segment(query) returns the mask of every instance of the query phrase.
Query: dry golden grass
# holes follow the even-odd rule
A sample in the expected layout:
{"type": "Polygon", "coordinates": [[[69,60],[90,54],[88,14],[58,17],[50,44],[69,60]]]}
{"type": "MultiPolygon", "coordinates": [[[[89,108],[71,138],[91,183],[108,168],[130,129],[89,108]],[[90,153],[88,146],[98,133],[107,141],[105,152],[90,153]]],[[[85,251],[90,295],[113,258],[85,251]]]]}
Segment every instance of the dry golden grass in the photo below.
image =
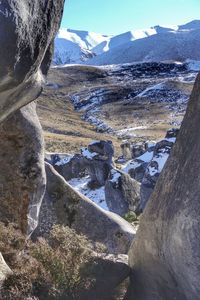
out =
{"type": "Polygon", "coordinates": [[[77,66],[78,70],[73,68],[70,77],[64,68],[60,70],[55,69],[51,70],[48,78],[49,82],[53,82],[58,84],[63,87],[56,90],[47,87],[38,100],[37,109],[38,113],[44,132],[46,147],[46,151],[53,152],[59,152],[70,153],[79,152],[81,147],[86,147],[92,140],[107,139],[112,140],[114,144],[116,152],[116,155],[120,155],[120,141],[114,136],[96,132],[95,127],[86,122],[81,119],[81,113],[74,110],[73,106],[69,98],[68,93],[74,91],[74,92],[86,85],[89,87],[94,85],[94,82],[101,83],[101,81],[106,82],[103,72],[94,67],[77,66]],[[85,71],[79,74],[79,69],[83,70],[85,71]]]}
{"type": "Polygon", "coordinates": [[[157,140],[165,137],[166,131],[172,127],[171,123],[174,119],[179,122],[182,120],[184,113],[172,117],[171,113],[167,107],[166,103],[149,103],[148,101],[144,101],[141,103],[136,102],[132,104],[124,105],[121,101],[114,104],[107,104],[102,107],[102,119],[106,121],[109,126],[117,130],[121,130],[130,127],[138,127],[142,126],[147,128],[145,129],[140,129],[133,131],[137,136],[136,138],[132,138],[132,140],[157,140]]]}
{"type": "MultiPolygon", "coordinates": [[[[122,155],[120,150],[121,139],[112,134],[104,134],[96,132],[95,128],[88,123],[82,120],[80,112],[75,111],[69,97],[70,94],[89,89],[102,86],[112,88],[114,87],[113,78],[108,77],[106,72],[97,67],[89,66],[68,66],[67,68],[51,69],[48,78],[49,83],[56,83],[60,88],[54,89],[50,86],[46,87],[38,101],[38,113],[44,132],[46,144],[46,150],[52,152],[59,152],[70,153],[79,152],[81,147],[86,147],[92,140],[105,139],[112,140],[115,147],[115,152],[116,156],[122,155]]],[[[129,127],[135,127],[142,126],[147,128],[134,131],[137,137],[131,137],[132,142],[148,140],[157,140],[163,138],[169,128],[174,127],[171,121],[181,122],[185,111],[175,114],[169,110],[166,103],[151,103],[146,99],[140,100],[138,99],[135,103],[124,105],[124,101],[119,101],[103,105],[99,112],[99,118],[115,130],[120,130],[129,127]]],[[[184,91],[189,94],[192,88],[192,84],[183,84],[175,80],[168,83],[172,88],[176,88],[184,91]]],[[[139,83],[134,83],[137,87],[139,83]]]]}

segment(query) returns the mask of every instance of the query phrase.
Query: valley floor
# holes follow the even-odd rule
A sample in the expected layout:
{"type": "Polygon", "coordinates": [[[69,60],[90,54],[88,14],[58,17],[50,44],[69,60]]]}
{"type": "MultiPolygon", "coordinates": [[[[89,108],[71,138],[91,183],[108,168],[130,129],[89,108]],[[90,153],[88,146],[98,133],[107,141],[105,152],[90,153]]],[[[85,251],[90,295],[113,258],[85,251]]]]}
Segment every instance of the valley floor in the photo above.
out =
{"type": "Polygon", "coordinates": [[[123,140],[129,140],[132,142],[151,140],[157,140],[163,138],[167,130],[172,127],[179,127],[185,112],[187,101],[191,92],[197,72],[189,70],[186,65],[143,63],[139,64],[99,67],[72,65],[62,67],[52,68],[49,74],[48,83],[38,101],[38,112],[44,131],[47,151],[54,152],[74,153],[87,146],[91,140],[108,139],[112,140],[115,147],[115,157],[121,155],[121,151],[120,146],[123,140]]]}

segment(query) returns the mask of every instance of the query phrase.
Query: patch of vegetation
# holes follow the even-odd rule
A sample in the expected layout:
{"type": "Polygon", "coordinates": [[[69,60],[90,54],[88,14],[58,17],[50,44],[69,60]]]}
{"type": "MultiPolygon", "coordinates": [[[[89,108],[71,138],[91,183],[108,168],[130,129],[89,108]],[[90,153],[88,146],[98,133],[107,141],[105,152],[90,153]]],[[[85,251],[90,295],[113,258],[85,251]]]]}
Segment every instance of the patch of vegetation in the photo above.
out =
{"type": "Polygon", "coordinates": [[[1,300],[25,300],[48,299],[52,300],[57,299],[78,299],[82,291],[91,287],[95,281],[90,275],[90,268],[94,260],[93,252],[102,249],[99,245],[93,245],[84,235],[77,235],[75,231],[67,227],[55,225],[50,234],[48,242],[42,238],[39,238],[36,243],[30,241],[26,241],[25,238],[15,226],[11,224],[6,226],[0,222],[0,250],[4,256],[8,258],[7,262],[14,272],[10,274],[3,284],[1,291],[1,300]]]}
{"type": "Polygon", "coordinates": [[[130,223],[134,223],[138,221],[138,217],[137,217],[136,213],[132,212],[134,211],[130,211],[126,214],[125,214],[124,218],[126,221],[130,223]]]}

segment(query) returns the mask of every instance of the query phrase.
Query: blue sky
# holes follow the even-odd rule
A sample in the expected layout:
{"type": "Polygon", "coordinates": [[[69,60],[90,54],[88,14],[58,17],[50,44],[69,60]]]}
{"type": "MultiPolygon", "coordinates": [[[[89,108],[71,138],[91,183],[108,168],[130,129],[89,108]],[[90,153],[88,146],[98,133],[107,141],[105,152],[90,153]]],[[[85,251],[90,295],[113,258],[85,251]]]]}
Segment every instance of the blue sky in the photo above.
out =
{"type": "Polygon", "coordinates": [[[63,19],[61,27],[92,31],[107,34],[118,34],[130,30],[147,28],[154,25],[172,25],[183,24],[195,19],[200,19],[200,0],[66,0],[63,19]]]}

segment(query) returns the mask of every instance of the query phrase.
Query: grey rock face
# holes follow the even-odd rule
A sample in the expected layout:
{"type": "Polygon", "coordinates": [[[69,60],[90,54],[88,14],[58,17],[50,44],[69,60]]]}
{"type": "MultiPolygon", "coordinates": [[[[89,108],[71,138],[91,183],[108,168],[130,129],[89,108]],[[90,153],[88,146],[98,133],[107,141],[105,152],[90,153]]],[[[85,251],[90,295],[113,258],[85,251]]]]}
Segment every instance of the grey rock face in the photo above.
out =
{"type": "Polygon", "coordinates": [[[51,53],[51,48],[52,42],[60,24],[64,0],[37,0],[33,1],[29,0],[4,0],[0,2],[0,45],[1,43],[0,53],[0,121],[4,120],[8,115],[24,105],[36,99],[40,92],[43,79],[42,72],[46,75],[49,64],[51,53]]]}
{"type": "Polygon", "coordinates": [[[132,159],[131,143],[127,141],[121,144],[122,155],[125,160],[129,160],[132,159]]]}
{"type": "Polygon", "coordinates": [[[188,300],[199,299],[200,291],[200,254],[199,250],[200,246],[200,203],[199,199],[200,191],[200,161],[199,157],[200,147],[199,129],[200,119],[200,75],[198,75],[178,137],[167,164],[159,178],[158,182],[141,219],[139,230],[129,252],[129,260],[132,271],[131,284],[127,299],[144,300],[167,300],[171,299],[182,300],[188,300]]]}
{"type": "Polygon", "coordinates": [[[140,184],[129,176],[130,175],[126,174],[114,169],[112,169],[110,173],[109,178],[106,183],[105,188],[105,197],[107,205],[110,211],[114,212],[122,216],[123,216],[130,210],[135,212],[138,208],[140,201],[140,184]]]}
{"type": "Polygon", "coordinates": [[[178,130],[172,130],[168,131],[166,136],[170,137],[168,138],[167,138],[157,143],[154,148],[153,157],[146,169],[142,181],[140,194],[141,200],[140,206],[140,210],[143,211],[145,207],[147,202],[151,195],[155,187],[156,183],[163,168],[170,154],[172,148],[176,139],[176,135],[178,132],[178,130]]]}
{"type": "Polygon", "coordinates": [[[181,129],[175,128],[171,128],[173,129],[169,129],[166,134],[165,138],[169,139],[172,138],[176,138],[180,130],[181,129]]]}
{"type": "Polygon", "coordinates": [[[128,173],[131,177],[132,178],[141,183],[145,174],[147,167],[149,163],[152,160],[153,156],[153,152],[154,154],[152,147],[150,147],[143,155],[128,162],[122,169],[123,172],[128,173]]]}
{"type": "Polygon", "coordinates": [[[45,184],[46,180],[44,166],[44,144],[41,125],[37,116],[35,107],[35,103],[31,103],[15,113],[0,125],[0,162],[1,166],[0,179],[0,199],[1,203],[0,220],[6,222],[12,222],[17,223],[24,233],[30,233],[36,226],[41,202],[45,189],[45,184]]]}
{"type": "Polygon", "coordinates": [[[128,160],[136,158],[142,155],[145,151],[145,145],[142,143],[133,144],[127,141],[127,142],[122,143],[121,146],[123,158],[126,160],[128,160]]]}
{"type": "Polygon", "coordinates": [[[145,163],[147,162],[137,160],[138,164],[132,168],[129,169],[129,173],[130,177],[141,183],[144,177],[148,163],[145,163]]]}
{"type": "Polygon", "coordinates": [[[42,235],[48,235],[48,233],[53,224],[57,223],[69,226],[74,229],[79,233],[86,235],[91,240],[100,242],[106,245],[110,253],[127,253],[135,232],[134,228],[126,221],[113,213],[103,210],[87,198],[77,192],[66,182],[62,176],[60,176],[50,164],[46,163],[47,185],[46,194],[41,208],[39,224],[37,230],[37,236],[42,235]]]}
{"type": "Polygon", "coordinates": [[[136,144],[132,146],[132,157],[133,159],[138,157],[142,155],[143,153],[144,155],[145,149],[145,145],[143,143],[140,143],[136,144]]]}
{"type": "Polygon", "coordinates": [[[112,158],[113,160],[114,150],[113,145],[111,141],[105,141],[101,140],[103,141],[95,141],[90,144],[89,144],[88,148],[82,149],[82,154],[84,157],[85,161],[85,165],[87,169],[91,179],[91,186],[101,186],[105,185],[105,183],[109,175],[110,170],[113,168],[113,163],[112,158]]]}
{"type": "Polygon", "coordinates": [[[85,176],[86,171],[86,167],[84,158],[83,156],[79,154],[76,154],[70,157],[71,156],[69,156],[58,161],[54,164],[53,165],[56,171],[64,177],[67,181],[72,179],[73,178],[80,178],[84,176],[85,176]]]}
{"type": "Polygon", "coordinates": [[[99,255],[95,258],[95,262],[92,269],[92,275],[95,279],[94,285],[92,289],[84,290],[79,300],[106,300],[110,300],[115,298],[112,297],[115,289],[129,276],[130,270],[128,263],[128,257],[125,255],[99,255]]]}

